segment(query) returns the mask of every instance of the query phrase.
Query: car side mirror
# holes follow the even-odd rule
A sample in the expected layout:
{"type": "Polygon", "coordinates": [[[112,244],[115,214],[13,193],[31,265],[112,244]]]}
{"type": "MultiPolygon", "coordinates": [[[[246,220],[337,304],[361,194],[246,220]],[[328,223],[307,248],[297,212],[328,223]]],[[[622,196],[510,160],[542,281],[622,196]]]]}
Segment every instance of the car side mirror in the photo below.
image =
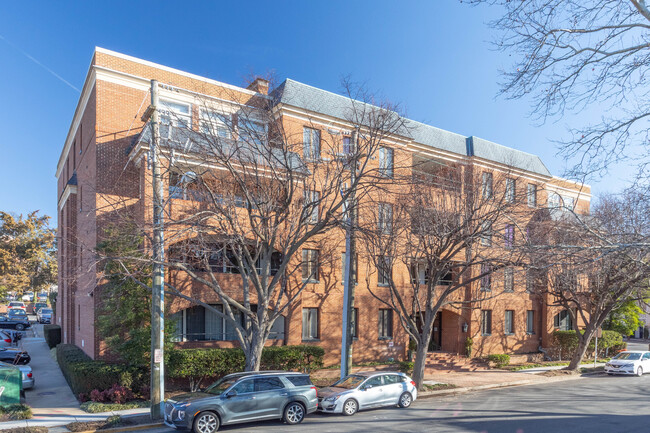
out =
{"type": "Polygon", "coordinates": [[[362,391],[365,391],[372,388],[374,386],[370,385],[365,385],[362,387],[362,391]]]}
{"type": "Polygon", "coordinates": [[[236,396],[237,394],[238,393],[234,390],[232,390],[227,393],[226,394],[226,398],[231,398],[236,396]]]}

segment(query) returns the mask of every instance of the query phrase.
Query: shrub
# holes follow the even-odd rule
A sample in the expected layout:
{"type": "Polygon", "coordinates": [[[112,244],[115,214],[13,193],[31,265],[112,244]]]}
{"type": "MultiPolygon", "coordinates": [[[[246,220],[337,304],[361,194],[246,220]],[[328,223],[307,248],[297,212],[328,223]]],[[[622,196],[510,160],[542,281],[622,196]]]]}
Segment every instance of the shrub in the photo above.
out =
{"type": "Polygon", "coordinates": [[[107,403],[101,403],[89,401],[81,404],[80,409],[88,413],[96,413],[114,411],[132,409],[141,408],[145,408],[150,406],[150,402],[146,401],[135,401],[123,404],[107,403]]]}
{"type": "Polygon", "coordinates": [[[471,337],[467,337],[465,341],[465,346],[466,356],[469,358],[473,357],[472,356],[473,340],[471,337]]]}
{"type": "Polygon", "coordinates": [[[506,354],[493,354],[488,356],[487,355],[486,360],[496,368],[501,368],[506,366],[509,365],[510,361],[510,355],[506,354]]]}
{"type": "Polygon", "coordinates": [[[76,346],[68,344],[59,344],[56,350],[58,362],[62,372],[74,394],[79,396],[83,394],[89,394],[94,390],[105,391],[117,384],[126,388],[135,389],[141,388],[147,382],[147,375],[140,369],[119,364],[110,364],[100,361],[93,361],[80,349],[76,346]]]}
{"type": "Polygon", "coordinates": [[[408,374],[412,371],[414,367],[414,363],[410,361],[402,361],[400,362],[399,363],[399,370],[404,373],[408,374]]]}
{"type": "MultiPolygon", "coordinates": [[[[167,371],[170,377],[188,379],[190,383],[190,391],[197,391],[204,379],[221,377],[225,375],[244,370],[245,360],[243,350],[236,348],[231,349],[187,349],[174,351],[170,359],[170,367],[167,371]]],[[[263,348],[260,369],[265,370],[296,370],[308,372],[323,366],[324,349],[320,347],[304,345],[294,346],[272,346],[263,348]]]]}
{"type": "Polygon", "coordinates": [[[61,343],[61,328],[59,325],[47,324],[43,326],[44,337],[46,342],[51,349],[55,347],[61,343]]]}
{"type": "Polygon", "coordinates": [[[23,420],[32,418],[32,412],[30,407],[24,404],[14,404],[4,407],[0,406],[0,421],[23,420]]]}

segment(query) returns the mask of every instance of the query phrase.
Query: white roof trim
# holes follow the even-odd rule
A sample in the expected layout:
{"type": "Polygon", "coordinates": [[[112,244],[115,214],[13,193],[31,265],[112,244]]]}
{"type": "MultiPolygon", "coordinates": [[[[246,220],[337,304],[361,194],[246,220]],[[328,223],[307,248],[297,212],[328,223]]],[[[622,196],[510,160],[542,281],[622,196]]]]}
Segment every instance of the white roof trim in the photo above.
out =
{"type": "Polygon", "coordinates": [[[99,47],[95,47],[95,52],[97,52],[109,55],[133,62],[152,67],[169,72],[180,75],[197,80],[234,90],[252,95],[258,95],[258,93],[249,89],[243,88],[218,81],[166,66],[131,56],[99,47]]]}
{"type": "Polygon", "coordinates": [[[75,185],[66,185],[66,186],[60,199],[58,205],[58,211],[62,210],[63,207],[71,194],[76,194],[77,192],[77,188],[79,188],[75,185]]]}

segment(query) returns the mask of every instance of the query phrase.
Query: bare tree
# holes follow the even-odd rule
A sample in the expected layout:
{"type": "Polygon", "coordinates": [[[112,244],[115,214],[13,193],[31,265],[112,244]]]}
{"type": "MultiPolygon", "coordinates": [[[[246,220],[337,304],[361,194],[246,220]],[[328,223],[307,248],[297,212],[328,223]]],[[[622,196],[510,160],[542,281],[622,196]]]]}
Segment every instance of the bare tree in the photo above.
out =
{"type": "MultiPolygon", "coordinates": [[[[166,286],[166,293],[203,307],[226,320],[246,356],[245,370],[259,370],[262,350],[276,321],[285,314],[306,286],[320,280],[319,268],[337,256],[332,250],[338,246],[327,237],[330,231],[341,226],[343,212],[353,191],[361,201],[372,191],[391,180],[378,175],[377,154],[384,140],[405,133],[405,122],[395,106],[375,100],[349,83],[345,83],[346,91],[354,100],[346,100],[344,126],[323,127],[314,123],[308,126],[284,118],[278,108],[282,87],[268,96],[258,96],[242,102],[241,95],[233,94],[221,99],[197,96],[199,124],[192,124],[188,116],[171,105],[162,105],[161,150],[166,159],[169,186],[165,204],[166,286]],[[357,142],[349,142],[351,131],[356,131],[357,142]],[[224,99],[238,102],[224,104],[224,99]]],[[[146,129],[137,144],[146,146],[151,135],[146,129]]]]}
{"type": "Polygon", "coordinates": [[[374,297],[396,312],[400,323],[417,347],[414,365],[413,378],[418,388],[422,387],[427,354],[429,350],[436,314],[444,307],[470,310],[476,302],[498,296],[500,292],[491,283],[492,274],[507,267],[521,266],[520,254],[515,241],[524,238],[526,223],[522,218],[521,194],[515,195],[515,178],[504,173],[495,172],[473,173],[472,166],[461,164],[444,164],[429,160],[425,164],[417,163],[411,167],[411,176],[401,180],[403,185],[400,191],[377,198],[370,206],[375,206],[375,212],[366,211],[366,223],[361,225],[362,241],[369,260],[375,267],[378,281],[377,290],[368,281],[368,288],[374,297]],[[400,266],[408,270],[410,277],[405,285],[392,268],[400,266]],[[504,235],[499,227],[507,227],[504,235]],[[386,212],[386,205],[392,211],[386,212]]]}
{"type": "Polygon", "coordinates": [[[605,321],[612,310],[631,300],[641,300],[647,291],[650,268],[648,264],[648,233],[648,205],[641,195],[629,192],[618,196],[604,196],[593,210],[593,215],[587,216],[576,215],[569,210],[556,209],[550,211],[551,218],[536,228],[538,236],[544,233],[545,243],[531,243],[530,247],[533,252],[531,259],[546,276],[546,284],[537,287],[548,300],[548,305],[562,308],[558,321],[575,330],[578,340],[578,346],[567,369],[574,370],[578,368],[596,331],[605,321]]]}
{"type": "Polygon", "coordinates": [[[578,0],[539,0],[523,1],[495,0],[468,0],[469,4],[486,4],[500,8],[505,13],[491,24],[499,33],[494,45],[499,49],[515,56],[515,63],[503,72],[502,94],[514,99],[532,96],[532,111],[542,119],[570,112],[579,113],[584,109],[598,107],[602,113],[600,121],[570,129],[568,137],[559,143],[562,152],[567,158],[575,159],[576,165],[570,174],[577,177],[602,174],[614,164],[622,161],[639,164],[638,180],[647,180],[648,148],[648,117],[650,113],[650,100],[645,81],[650,63],[650,10],[644,0],[599,0],[587,2],[578,0]]]}

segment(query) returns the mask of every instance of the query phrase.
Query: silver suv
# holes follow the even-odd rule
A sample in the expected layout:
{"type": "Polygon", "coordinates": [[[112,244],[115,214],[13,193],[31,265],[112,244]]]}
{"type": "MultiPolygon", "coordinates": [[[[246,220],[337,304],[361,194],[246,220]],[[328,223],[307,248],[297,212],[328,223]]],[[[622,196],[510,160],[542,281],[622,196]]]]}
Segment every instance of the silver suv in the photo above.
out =
{"type": "Polygon", "coordinates": [[[318,406],[317,391],[307,374],[291,372],[268,371],[231,374],[222,378],[201,392],[180,395],[166,401],[164,415],[165,424],[176,429],[191,429],[197,433],[215,433],[221,425],[225,425],[264,420],[281,419],[288,424],[297,424],[303,421],[305,415],[316,411],[318,406]]]}

